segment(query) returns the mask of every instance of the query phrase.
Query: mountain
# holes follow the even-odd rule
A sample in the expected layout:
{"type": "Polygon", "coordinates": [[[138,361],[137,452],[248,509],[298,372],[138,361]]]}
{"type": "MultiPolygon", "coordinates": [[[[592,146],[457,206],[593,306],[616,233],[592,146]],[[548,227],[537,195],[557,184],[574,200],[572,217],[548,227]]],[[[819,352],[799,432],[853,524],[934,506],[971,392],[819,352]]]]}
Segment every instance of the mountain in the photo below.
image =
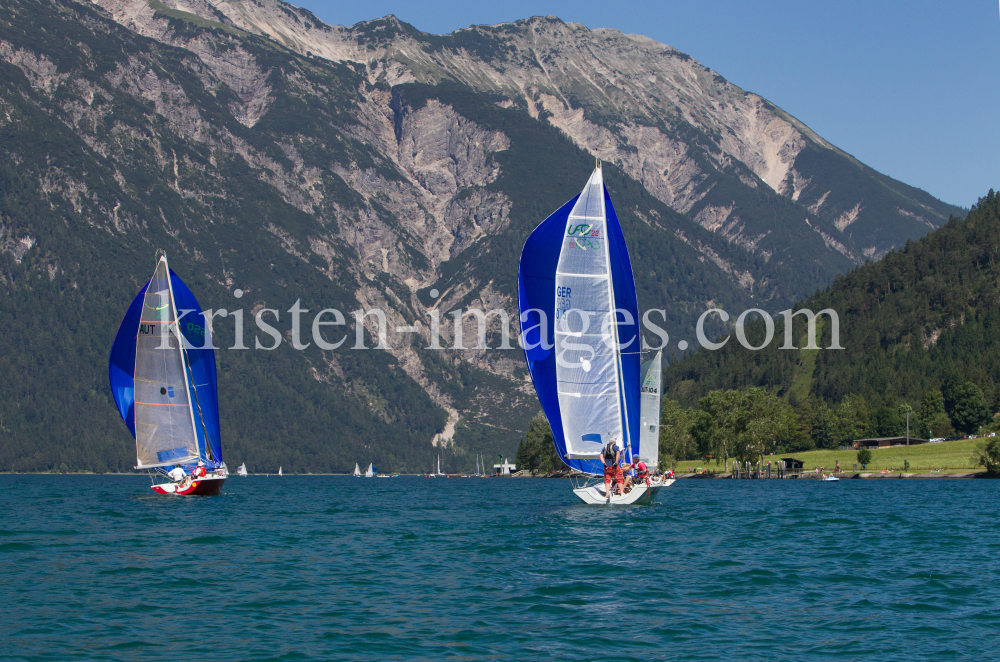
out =
{"type": "MultiPolygon", "coordinates": [[[[0,385],[0,467],[28,470],[60,467],[121,470],[131,466],[131,441],[109,402],[104,361],[121,314],[152,269],[154,252],[161,247],[207,309],[245,309],[247,344],[272,342],[250,320],[260,309],[278,310],[282,344],[275,351],[219,351],[224,448],[253,470],[344,471],[360,460],[391,470],[422,470],[438,452],[454,468],[472,465],[475,452],[511,454],[538,407],[517,346],[515,266],[525,237],[545,216],[578,192],[597,157],[606,161],[606,178],[630,244],[641,303],[665,310],[665,328],[682,337],[706,307],[780,306],[802,298],[862,261],[876,258],[963,212],[857,163],[765,100],[739,89],[682,53],[648,39],[541,18],[429,36],[391,17],[347,28],[324,25],[309,13],[281,2],[208,2],[10,0],[0,20],[0,330],[7,341],[0,360],[16,378],[0,385]],[[509,332],[494,315],[486,328],[493,349],[507,336],[511,349],[428,350],[431,314],[440,314],[442,346],[456,346],[451,311],[478,307],[504,310],[512,317],[509,332]],[[291,348],[293,304],[305,309],[304,335],[319,309],[342,310],[351,342],[332,350],[291,348]],[[353,310],[383,309],[388,349],[356,351],[353,310]]],[[[219,346],[233,346],[236,328],[232,316],[214,320],[219,346]]],[[[465,347],[476,347],[477,321],[470,316],[459,327],[465,347]]],[[[377,316],[363,319],[366,347],[378,342],[377,316]]]]}
{"type": "MultiPolygon", "coordinates": [[[[969,381],[979,389],[991,414],[1000,408],[1000,199],[992,190],[962,219],[954,219],[942,228],[886,256],[881,262],[862,266],[837,279],[831,287],[796,306],[817,312],[829,308],[839,313],[841,350],[830,349],[832,323],[823,316],[816,350],[782,350],[783,323],[775,323],[775,340],[761,351],[751,351],[732,340],[719,350],[698,352],[670,366],[665,373],[667,397],[691,406],[711,390],[763,387],[786,397],[797,407],[812,399],[832,407],[848,396],[862,396],[870,410],[893,409],[907,403],[916,411],[929,393],[943,392],[946,406],[950,395],[969,381]]],[[[766,333],[763,323],[748,324],[747,335],[750,345],[760,345],[766,333]]],[[[805,320],[798,316],[793,336],[798,347],[806,346],[805,320]]]]}

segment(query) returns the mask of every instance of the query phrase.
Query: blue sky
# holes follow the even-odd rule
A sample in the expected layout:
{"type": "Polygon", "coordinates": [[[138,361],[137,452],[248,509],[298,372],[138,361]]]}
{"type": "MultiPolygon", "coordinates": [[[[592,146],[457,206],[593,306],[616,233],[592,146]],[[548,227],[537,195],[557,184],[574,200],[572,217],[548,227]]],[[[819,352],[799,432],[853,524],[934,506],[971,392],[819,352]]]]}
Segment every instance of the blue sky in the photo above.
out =
{"type": "Polygon", "coordinates": [[[773,0],[764,2],[724,0],[614,0],[610,1],[524,0],[448,3],[425,0],[369,0],[363,3],[338,0],[292,0],[331,24],[348,25],[392,13],[423,31],[441,34],[474,24],[491,24],[538,15],[553,15],[594,28],[607,27],[645,35],[684,51],[740,87],[759,94],[800,119],[826,139],[881,172],[929,192],[948,202],[968,207],[991,188],[1000,189],[1000,3],[992,1],[906,2],[840,0],[831,2],[773,0]]]}

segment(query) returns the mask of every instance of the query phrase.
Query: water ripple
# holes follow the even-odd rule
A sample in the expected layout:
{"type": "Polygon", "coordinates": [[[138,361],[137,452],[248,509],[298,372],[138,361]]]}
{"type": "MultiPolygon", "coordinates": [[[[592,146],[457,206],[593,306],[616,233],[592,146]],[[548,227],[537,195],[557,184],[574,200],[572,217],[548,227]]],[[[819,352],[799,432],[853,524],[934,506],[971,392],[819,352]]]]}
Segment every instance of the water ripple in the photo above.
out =
{"type": "Polygon", "coordinates": [[[989,481],[770,481],[683,481],[661,493],[655,506],[630,508],[585,507],[575,502],[566,481],[397,478],[390,481],[335,477],[231,478],[219,498],[181,499],[150,495],[147,478],[132,476],[0,476],[0,509],[17,517],[0,524],[0,577],[7,599],[0,603],[0,629],[7,657],[31,660],[130,660],[151,655],[232,660],[431,659],[720,659],[951,659],[992,657],[1000,630],[1000,598],[994,588],[1000,573],[996,483],[989,481]]]}

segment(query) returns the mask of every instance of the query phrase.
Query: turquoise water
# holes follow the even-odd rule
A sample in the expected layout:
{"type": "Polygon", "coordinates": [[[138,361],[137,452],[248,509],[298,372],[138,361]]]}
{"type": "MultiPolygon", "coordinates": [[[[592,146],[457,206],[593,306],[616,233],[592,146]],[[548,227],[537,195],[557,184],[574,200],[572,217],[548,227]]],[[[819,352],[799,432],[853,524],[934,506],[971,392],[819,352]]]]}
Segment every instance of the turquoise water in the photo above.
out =
{"type": "Polygon", "coordinates": [[[160,658],[210,660],[453,659],[774,659],[995,659],[1000,656],[1000,565],[999,482],[967,480],[851,481],[681,481],[660,493],[655,506],[617,508],[577,506],[568,481],[515,479],[357,479],[346,477],[232,477],[219,497],[185,499],[153,496],[144,476],[8,476],[0,476],[0,648],[5,659],[59,660],[160,658]]]}

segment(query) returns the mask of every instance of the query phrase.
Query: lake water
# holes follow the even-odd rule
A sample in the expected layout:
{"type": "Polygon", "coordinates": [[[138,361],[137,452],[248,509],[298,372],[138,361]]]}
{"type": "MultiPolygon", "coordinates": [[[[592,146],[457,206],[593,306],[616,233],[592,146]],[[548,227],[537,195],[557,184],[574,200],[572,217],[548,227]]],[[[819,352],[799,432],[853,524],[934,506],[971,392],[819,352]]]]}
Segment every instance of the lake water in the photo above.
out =
{"type": "Polygon", "coordinates": [[[577,505],[568,481],[517,479],[356,479],[348,477],[231,477],[218,498],[172,498],[151,495],[148,478],[137,476],[18,476],[0,475],[0,648],[5,659],[58,660],[133,660],[147,658],[212,660],[453,659],[774,659],[997,659],[1000,627],[1000,482],[979,480],[681,481],[660,493],[654,506],[614,508],[577,505]]]}

